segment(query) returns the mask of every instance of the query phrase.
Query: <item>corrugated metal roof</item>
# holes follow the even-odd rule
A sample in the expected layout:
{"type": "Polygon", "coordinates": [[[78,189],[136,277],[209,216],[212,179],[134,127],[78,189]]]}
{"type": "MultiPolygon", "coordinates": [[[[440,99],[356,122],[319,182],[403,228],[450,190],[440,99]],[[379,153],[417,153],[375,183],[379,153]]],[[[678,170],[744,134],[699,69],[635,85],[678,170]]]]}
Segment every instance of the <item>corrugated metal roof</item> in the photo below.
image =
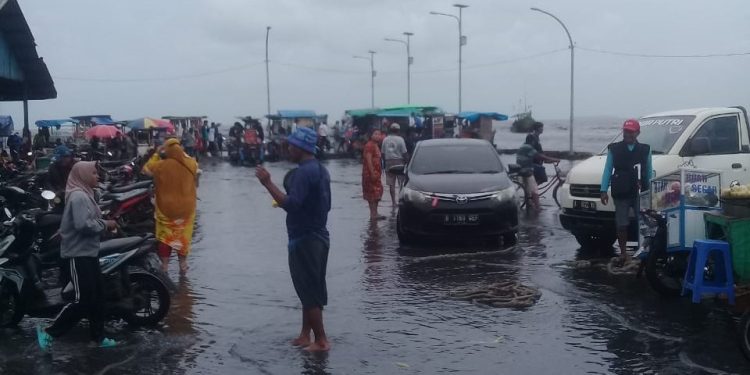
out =
{"type": "Polygon", "coordinates": [[[25,77],[24,81],[19,81],[7,79],[0,79],[0,101],[19,101],[24,99],[37,100],[56,98],[57,94],[52,78],[44,61],[37,54],[35,41],[17,0],[0,1],[0,32],[18,63],[25,77]]]}

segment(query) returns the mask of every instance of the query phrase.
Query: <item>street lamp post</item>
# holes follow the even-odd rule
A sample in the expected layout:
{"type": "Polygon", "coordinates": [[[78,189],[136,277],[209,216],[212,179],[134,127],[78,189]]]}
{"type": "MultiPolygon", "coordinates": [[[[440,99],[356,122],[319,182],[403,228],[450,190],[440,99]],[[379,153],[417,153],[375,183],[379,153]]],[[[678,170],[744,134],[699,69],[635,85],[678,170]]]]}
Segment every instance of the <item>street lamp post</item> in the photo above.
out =
{"type": "Polygon", "coordinates": [[[271,27],[267,26],[266,30],[265,51],[266,78],[267,84],[267,115],[270,115],[271,111],[270,96],[270,85],[269,62],[269,55],[268,51],[269,43],[269,35],[271,27]]]}
{"type": "Polygon", "coordinates": [[[459,16],[438,12],[431,11],[430,14],[434,15],[445,16],[453,18],[458,22],[459,38],[459,56],[458,89],[458,112],[460,113],[462,109],[462,50],[463,46],[467,44],[467,38],[463,35],[462,30],[462,13],[463,9],[468,7],[468,5],[460,4],[454,4],[453,6],[459,9],[459,16]]]}
{"type": "Polygon", "coordinates": [[[376,72],[374,66],[374,57],[375,51],[371,50],[367,52],[370,54],[370,57],[358,56],[357,55],[353,56],[353,58],[369,60],[370,61],[371,71],[371,108],[375,108],[375,104],[374,95],[375,92],[374,87],[374,79],[376,75],[376,72]]]}
{"type": "Polygon", "coordinates": [[[402,33],[406,36],[406,41],[399,39],[385,38],[386,41],[402,43],[406,46],[407,56],[407,104],[410,104],[410,68],[413,63],[413,59],[410,53],[410,37],[415,34],[409,32],[402,33]]]}
{"type": "Polygon", "coordinates": [[[570,126],[569,135],[569,143],[570,153],[573,154],[573,139],[574,117],[574,44],[571,36],[567,27],[559,18],[552,14],[546,11],[542,10],[538,8],[532,7],[531,10],[539,12],[547,15],[551,17],[557,21],[563,28],[569,40],[569,46],[571,54],[570,77],[570,111],[569,128],[570,126]]]}

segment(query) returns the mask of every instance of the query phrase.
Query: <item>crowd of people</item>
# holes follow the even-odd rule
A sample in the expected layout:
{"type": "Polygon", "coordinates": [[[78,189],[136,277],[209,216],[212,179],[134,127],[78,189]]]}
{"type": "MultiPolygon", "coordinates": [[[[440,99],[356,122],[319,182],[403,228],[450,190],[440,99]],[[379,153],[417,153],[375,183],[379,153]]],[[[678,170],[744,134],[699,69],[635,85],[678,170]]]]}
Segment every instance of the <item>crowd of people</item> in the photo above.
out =
{"type": "MultiPolygon", "coordinates": [[[[62,259],[67,262],[75,291],[76,300],[66,306],[48,327],[37,326],[38,343],[43,350],[49,349],[54,339],[63,335],[84,318],[88,318],[91,340],[100,347],[114,347],[118,342],[104,336],[103,294],[99,260],[99,246],[103,232],[117,229],[117,223],[112,220],[105,220],[98,205],[95,190],[99,183],[97,161],[76,161],[68,148],[63,144],[55,148],[56,161],[49,167],[50,180],[58,190],[64,186],[65,205],[59,232],[61,237],[60,254],[62,259]]],[[[197,161],[186,153],[176,138],[170,138],[157,148],[150,151],[151,155],[142,172],[153,179],[155,198],[155,224],[154,233],[158,243],[158,253],[162,262],[162,268],[166,273],[172,251],[177,253],[180,274],[185,274],[188,269],[187,257],[190,251],[195,219],[199,170],[197,161]]]]}

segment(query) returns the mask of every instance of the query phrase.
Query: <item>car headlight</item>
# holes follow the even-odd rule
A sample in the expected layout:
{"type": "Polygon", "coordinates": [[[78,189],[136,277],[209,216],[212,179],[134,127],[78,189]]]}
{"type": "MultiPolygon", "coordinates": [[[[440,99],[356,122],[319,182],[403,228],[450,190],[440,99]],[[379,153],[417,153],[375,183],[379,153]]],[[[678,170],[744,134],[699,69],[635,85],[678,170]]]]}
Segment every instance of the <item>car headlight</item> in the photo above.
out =
{"type": "Polygon", "coordinates": [[[511,186],[505,189],[498,192],[494,195],[493,196],[494,199],[500,202],[506,202],[515,200],[516,198],[515,194],[516,194],[514,185],[511,185],[511,186]]]}
{"type": "Polygon", "coordinates": [[[417,203],[430,203],[430,198],[427,194],[405,187],[401,188],[401,199],[406,202],[417,203]]]}

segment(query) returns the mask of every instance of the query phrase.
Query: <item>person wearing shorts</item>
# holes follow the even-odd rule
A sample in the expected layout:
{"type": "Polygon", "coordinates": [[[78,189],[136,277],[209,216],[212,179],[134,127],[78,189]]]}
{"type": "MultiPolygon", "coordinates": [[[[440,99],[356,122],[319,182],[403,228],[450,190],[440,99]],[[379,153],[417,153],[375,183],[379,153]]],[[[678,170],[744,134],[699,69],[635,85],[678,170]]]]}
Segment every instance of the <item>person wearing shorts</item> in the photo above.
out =
{"type": "Polygon", "coordinates": [[[391,197],[393,206],[396,207],[396,191],[395,187],[397,181],[399,184],[399,188],[403,185],[403,175],[398,175],[390,172],[390,168],[400,165],[405,165],[408,158],[408,153],[405,140],[400,135],[400,124],[393,122],[389,128],[389,134],[382,142],[382,151],[385,161],[386,181],[391,197]]]}
{"type": "Polygon", "coordinates": [[[299,336],[291,341],[293,345],[302,347],[309,352],[327,352],[331,346],[325,333],[322,310],[328,301],[326,279],[326,272],[329,249],[329,233],[327,229],[327,220],[331,205],[330,175],[315,157],[317,138],[316,132],[309,128],[298,127],[288,139],[290,160],[298,163],[298,167],[285,178],[284,186],[286,193],[282,192],[271,180],[269,172],[262,166],[256,167],[256,176],[278,205],[287,212],[286,220],[288,236],[288,263],[293,284],[303,309],[303,324],[299,336]]]}
{"type": "Polygon", "coordinates": [[[637,215],[639,210],[639,194],[648,190],[653,173],[651,150],[650,145],[638,143],[637,138],[640,133],[640,125],[637,120],[629,119],[623,125],[623,140],[609,145],[607,158],[600,187],[602,205],[607,205],[609,201],[608,191],[610,188],[615,208],[615,220],[621,263],[624,264],[630,260],[627,252],[628,230],[632,210],[633,215],[637,215]],[[634,167],[640,164],[640,172],[634,167]]]}
{"type": "Polygon", "coordinates": [[[523,145],[517,150],[516,157],[516,162],[521,168],[521,174],[524,183],[526,200],[530,207],[537,209],[540,207],[538,188],[536,180],[533,172],[535,161],[550,162],[556,162],[560,160],[546,156],[542,153],[538,152],[533,143],[533,138],[527,137],[523,145]]]}

